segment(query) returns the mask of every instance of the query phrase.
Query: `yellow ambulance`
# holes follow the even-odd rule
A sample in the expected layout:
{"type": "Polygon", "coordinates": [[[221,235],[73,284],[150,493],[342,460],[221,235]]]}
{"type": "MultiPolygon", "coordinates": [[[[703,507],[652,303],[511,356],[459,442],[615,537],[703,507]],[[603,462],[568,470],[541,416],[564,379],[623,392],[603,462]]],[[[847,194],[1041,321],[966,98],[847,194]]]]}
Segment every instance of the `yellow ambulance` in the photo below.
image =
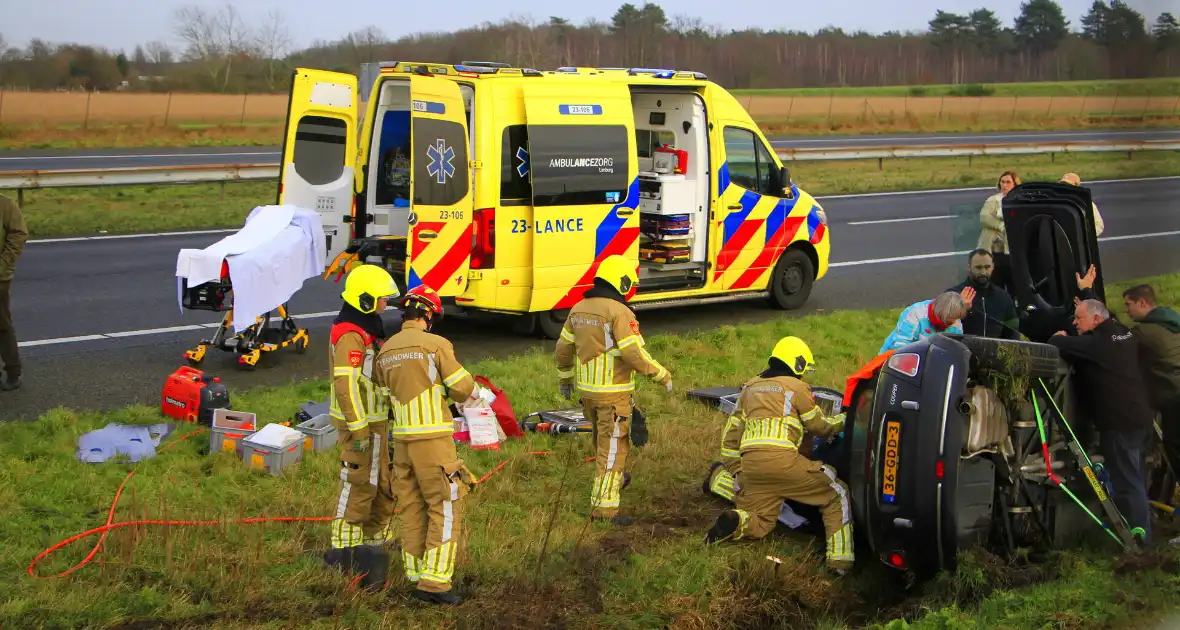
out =
{"type": "Polygon", "coordinates": [[[562,68],[550,71],[517,68],[494,62],[435,63],[383,62],[362,112],[355,75],[299,68],[293,74],[277,201],[314,209],[322,216],[327,241],[326,278],[356,260],[379,259],[406,290],[424,283],[460,309],[523,315],[520,329],[556,339],[568,311],[592,285],[598,263],[617,253],[635,262],[640,283],[631,304],[635,310],[766,297],[775,308],[796,310],[807,301],[814,282],[827,272],[830,244],[825,213],[813,197],[798,188],[752,118],[733,95],[698,72],[635,68],[562,68]]]}

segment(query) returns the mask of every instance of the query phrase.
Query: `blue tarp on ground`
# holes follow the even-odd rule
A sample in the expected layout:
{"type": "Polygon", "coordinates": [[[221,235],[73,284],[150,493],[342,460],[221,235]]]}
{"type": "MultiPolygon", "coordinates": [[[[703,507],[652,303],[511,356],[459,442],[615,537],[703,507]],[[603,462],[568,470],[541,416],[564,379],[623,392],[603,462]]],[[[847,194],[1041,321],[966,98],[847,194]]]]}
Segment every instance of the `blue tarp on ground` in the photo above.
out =
{"type": "Polygon", "coordinates": [[[87,463],[103,463],[113,460],[135,462],[155,456],[157,446],[172,430],[173,426],[169,424],[137,425],[123,425],[112,422],[102,429],[90,432],[79,437],[77,457],[80,461],[87,463]]]}

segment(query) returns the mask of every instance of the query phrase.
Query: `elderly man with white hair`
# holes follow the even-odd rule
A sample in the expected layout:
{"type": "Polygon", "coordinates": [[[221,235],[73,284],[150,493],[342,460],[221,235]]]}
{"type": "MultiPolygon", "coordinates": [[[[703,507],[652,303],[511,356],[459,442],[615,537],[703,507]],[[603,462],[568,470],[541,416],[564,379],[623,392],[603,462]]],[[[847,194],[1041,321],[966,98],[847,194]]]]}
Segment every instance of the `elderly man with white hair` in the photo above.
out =
{"type": "Polygon", "coordinates": [[[1145,457],[1154,415],[1139,362],[1139,340],[1130,330],[1111,315],[1107,307],[1098,299],[1085,299],[1076,304],[1073,322],[1079,335],[1069,336],[1061,330],[1048,340],[1074,368],[1073,382],[1082,419],[1091,423],[1098,430],[1099,446],[1109,475],[1115,504],[1145,545],[1151,543],[1150,512],[1145,479],[1146,473],[1145,457]]]}
{"type": "Polygon", "coordinates": [[[900,315],[895,328],[885,340],[878,354],[897,349],[921,339],[942,333],[963,334],[961,320],[968,312],[975,295],[975,290],[969,286],[959,293],[951,291],[942,293],[932,300],[918,302],[906,308],[900,315]]]}

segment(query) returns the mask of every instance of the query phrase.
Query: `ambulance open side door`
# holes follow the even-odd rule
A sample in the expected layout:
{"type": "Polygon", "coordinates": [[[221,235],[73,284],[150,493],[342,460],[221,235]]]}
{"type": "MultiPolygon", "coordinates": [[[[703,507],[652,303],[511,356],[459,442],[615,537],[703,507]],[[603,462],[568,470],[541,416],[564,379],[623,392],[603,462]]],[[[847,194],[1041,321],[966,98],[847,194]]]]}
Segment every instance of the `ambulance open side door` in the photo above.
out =
{"type": "Polygon", "coordinates": [[[533,252],[533,286],[530,305],[531,312],[558,311],[574,306],[592,285],[599,264],[611,255],[623,255],[638,267],[639,206],[638,169],[633,111],[629,88],[624,84],[576,85],[540,82],[523,85],[528,135],[528,159],[533,199],[533,222],[521,228],[532,232],[533,252]]]}
{"type": "Polygon", "coordinates": [[[351,239],[351,224],[354,200],[354,164],[358,130],[358,81],[355,75],[343,73],[297,68],[294,72],[289,98],[286,132],[283,143],[277,204],[288,204],[315,211],[321,216],[328,254],[321,264],[324,268],[347,248],[351,239]]]}
{"type": "Polygon", "coordinates": [[[411,102],[411,197],[407,254],[407,290],[424,283],[442,296],[457,296],[466,291],[472,246],[473,198],[471,184],[466,115],[459,86],[455,82],[440,78],[412,75],[410,79],[411,102]]]}

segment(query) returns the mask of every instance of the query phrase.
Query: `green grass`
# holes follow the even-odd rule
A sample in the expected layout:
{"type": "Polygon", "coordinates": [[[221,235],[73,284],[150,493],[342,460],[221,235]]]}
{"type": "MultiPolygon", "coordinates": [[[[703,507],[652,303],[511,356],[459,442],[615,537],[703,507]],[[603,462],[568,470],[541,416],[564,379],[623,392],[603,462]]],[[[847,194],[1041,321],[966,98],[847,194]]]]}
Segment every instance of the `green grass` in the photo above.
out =
{"type": "MultiPolygon", "coordinates": [[[[823,569],[818,541],[797,533],[777,533],[759,542],[704,547],[699,538],[725,504],[701,495],[702,476],[717,453],[723,415],[683,396],[688,388],[741,383],[763,367],[769,348],[784,334],[798,335],[810,343],[818,359],[817,384],[840,387],[847,375],[873,354],[895,320],[899,309],[834,312],[648,340],[651,352],[673,371],[674,395],[642,382],[635,396],[648,413],[652,441],[632,458],[633,485],[625,492],[624,509],[637,517],[637,525],[617,531],[585,521],[592,472],[586,436],[536,436],[508,442],[500,452],[459,451],[478,476],[509,462],[466,500],[462,529],[468,540],[455,574],[468,602],[454,610],[427,609],[413,603],[396,559],[387,596],[350,594],[345,579],[317,565],[328,535],[325,523],[206,527],[131,527],[113,531],[96,561],[64,579],[33,580],[23,573],[40,550],[103,522],[112,496],[128,469],[124,464],[82,465],[73,458],[77,436],[112,422],[150,423],[163,419],[154,408],[138,407],[102,414],[57,408],[34,421],[0,425],[0,569],[11,578],[0,605],[5,627],[160,627],[242,628],[433,627],[720,628],[737,627],[860,628],[904,618],[920,629],[1142,628],[1127,620],[1165,614],[1176,605],[1175,550],[1140,562],[1131,573],[1113,573],[1110,542],[1054,555],[1045,566],[1010,568],[983,553],[968,553],[960,574],[941,578],[920,592],[902,593],[872,560],[862,573],[834,582],[823,569]],[[767,554],[785,561],[776,573],[767,554]]],[[[231,519],[256,516],[323,516],[335,505],[336,463],[332,453],[313,453],[277,478],[250,471],[229,454],[205,454],[206,432],[138,465],[114,519],[231,519]]],[[[567,404],[556,395],[550,343],[508,360],[472,362],[468,367],[504,388],[518,416],[567,404]]],[[[232,393],[234,408],[257,413],[264,423],[288,420],[301,402],[327,396],[323,381],[232,393]]],[[[36,569],[39,576],[53,575],[81,561],[95,540],[91,537],[49,557],[36,569]]],[[[1150,279],[1166,304],[1180,299],[1180,274],[1150,279]]],[[[1113,297],[1125,285],[1107,287],[1113,297]]]]}
{"type": "Polygon", "coordinates": [[[1114,80],[975,84],[940,84],[909,86],[882,86],[827,88],[793,88],[733,90],[735,94],[753,95],[862,97],[871,96],[889,97],[918,96],[995,96],[999,97],[1096,96],[1171,96],[1180,95],[1180,78],[1168,78],[1114,80]]]}
{"type": "MultiPolygon", "coordinates": [[[[218,184],[96,188],[67,188],[26,191],[22,211],[33,238],[120,233],[151,232],[191,229],[239,227],[254,206],[274,203],[276,186],[269,182],[245,182],[224,185],[224,195],[218,184]]],[[[876,160],[846,161],[810,161],[788,162],[796,182],[813,195],[843,194],[993,185],[1000,172],[1015,168],[1026,181],[1041,179],[1057,180],[1063,172],[1077,172],[1086,180],[1162,176],[1180,173],[1180,152],[1146,152],[1129,159],[1123,154],[1072,154],[1050,157],[1037,155],[972,158],[922,158],[886,159],[879,168],[876,160]]]]}

